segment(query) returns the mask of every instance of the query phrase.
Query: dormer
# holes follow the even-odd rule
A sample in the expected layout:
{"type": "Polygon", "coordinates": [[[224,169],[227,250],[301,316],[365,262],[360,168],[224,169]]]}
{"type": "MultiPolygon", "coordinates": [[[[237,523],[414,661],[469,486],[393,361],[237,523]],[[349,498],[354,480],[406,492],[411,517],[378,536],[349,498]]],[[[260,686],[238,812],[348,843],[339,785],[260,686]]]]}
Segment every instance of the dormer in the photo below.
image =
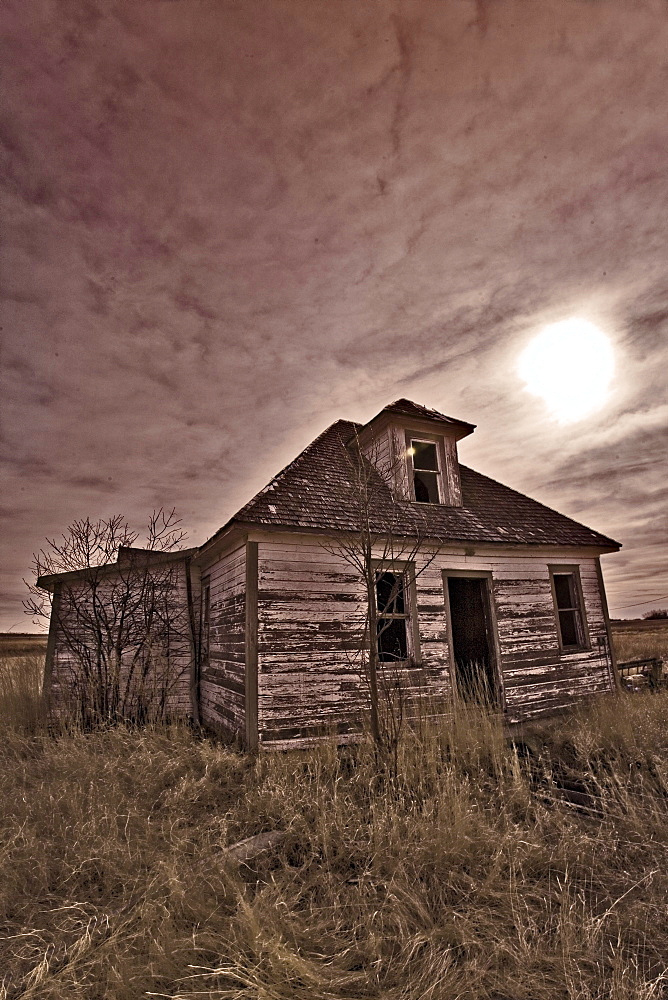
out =
{"type": "Polygon", "coordinates": [[[415,503],[443,505],[457,507],[462,506],[461,484],[457,451],[457,441],[473,432],[475,425],[455,419],[407,400],[401,399],[386,407],[358,431],[357,436],[361,450],[376,466],[396,496],[415,503]]]}

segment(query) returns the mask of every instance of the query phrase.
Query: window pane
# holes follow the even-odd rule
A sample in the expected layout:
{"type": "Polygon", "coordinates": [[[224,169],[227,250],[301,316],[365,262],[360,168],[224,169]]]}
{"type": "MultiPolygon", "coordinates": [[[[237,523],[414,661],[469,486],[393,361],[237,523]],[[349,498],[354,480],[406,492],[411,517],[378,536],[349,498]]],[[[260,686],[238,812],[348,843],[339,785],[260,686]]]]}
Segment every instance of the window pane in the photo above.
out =
{"type": "Polygon", "coordinates": [[[411,445],[413,452],[413,463],[414,469],[433,471],[438,471],[436,444],[417,441],[412,441],[411,445]]]}
{"type": "Polygon", "coordinates": [[[574,578],[573,574],[554,574],[554,583],[557,606],[560,609],[571,609],[577,607],[576,595],[574,578]]]}
{"type": "Polygon", "coordinates": [[[389,572],[378,572],[376,576],[377,610],[379,614],[383,612],[394,614],[404,614],[404,584],[402,575],[389,572]]]}
{"type": "Polygon", "coordinates": [[[559,610],[559,621],[561,633],[562,646],[576,646],[580,645],[580,638],[578,632],[577,611],[573,610],[559,610]]]}
{"type": "Polygon", "coordinates": [[[378,622],[378,653],[380,662],[390,662],[407,659],[406,619],[390,619],[380,618],[378,622]]]}
{"type": "Polygon", "coordinates": [[[439,473],[420,471],[414,472],[414,489],[416,501],[426,503],[439,504],[439,499],[437,477],[439,473]]]}

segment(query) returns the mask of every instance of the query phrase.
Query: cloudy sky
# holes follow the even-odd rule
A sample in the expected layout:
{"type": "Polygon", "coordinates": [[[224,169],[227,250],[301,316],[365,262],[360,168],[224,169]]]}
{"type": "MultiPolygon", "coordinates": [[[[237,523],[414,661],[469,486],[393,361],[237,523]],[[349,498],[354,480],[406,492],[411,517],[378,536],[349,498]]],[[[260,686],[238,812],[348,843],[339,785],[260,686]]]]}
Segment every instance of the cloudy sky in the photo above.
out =
{"type": "Polygon", "coordinates": [[[20,604],[31,553],[75,518],[121,512],[140,525],[154,506],[177,507],[193,544],[201,542],[330,422],[340,417],[363,421],[402,395],[479,426],[461,446],[462,461],[624,542],[623,551],[602,560],[614,617],[631,617],[668,602],[666,502],[668,323],[668,4],[661,0],[145,0],[3,0],[2,220],[3,478],[2,629],[31,630],[20,604]],[[556,421],[541,398],[528,393],[516,369],[519,354],[544,325],[577,316],[599,325],[614,345],[616,368],[608,400],[598,411],[573,424],[556,421]]]}

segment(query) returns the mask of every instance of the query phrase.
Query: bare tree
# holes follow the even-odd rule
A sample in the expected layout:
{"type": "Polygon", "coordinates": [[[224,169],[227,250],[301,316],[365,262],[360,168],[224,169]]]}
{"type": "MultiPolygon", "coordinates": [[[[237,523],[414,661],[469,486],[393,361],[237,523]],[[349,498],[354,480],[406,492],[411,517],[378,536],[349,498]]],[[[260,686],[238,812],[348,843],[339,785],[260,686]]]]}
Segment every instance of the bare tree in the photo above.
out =
{"type": "Polygon", "coordinates": [[[69,688],[67,710],[76,712],[84,726],[124,718],[139,722],[166,717],[170,695],[189,666],[193,651],[192,630],[188,606],[178,568],[168,554],[179,548],[185,536],[174,510],[166,512],[162,508],[150,516],[143,548],[134,547],[139,537],[120,514],[94,522],[87,518],[73,522],[59,539],[47,539],[45,547],[32,558],[36,578],[67,574],[53,583],[53,594],[29,582],[29,595],[23,605],[35,622],[52,619],[51,626],[56,631],[59,663],[63,665],[69,688]]]}
{"type": "Polygon", "coordinates": [[[346,452],[355,528],[323,546],[328,552],[342,558],[356,572],[364,587],[364,621],[358,655],[368,695],[371,734],[377,749],[396,754],[405,716],[405,694],[403,676],[407,651],[395,629],[398,621],[408,622],[406,583],[412,584],[430,565],[438,553],[438,546],[427,548],[428,534],[425,514],[412,506],[409,526],[406,519],[407,501],[397,496],[397,484],[403,471],[402,456],[392,460],[381,461],[377,442],[363,449],[356,434],[353,441],[343,445],[346,452]],[[412,579],[407,581],[405,567],[411,567],[412,579]]]}

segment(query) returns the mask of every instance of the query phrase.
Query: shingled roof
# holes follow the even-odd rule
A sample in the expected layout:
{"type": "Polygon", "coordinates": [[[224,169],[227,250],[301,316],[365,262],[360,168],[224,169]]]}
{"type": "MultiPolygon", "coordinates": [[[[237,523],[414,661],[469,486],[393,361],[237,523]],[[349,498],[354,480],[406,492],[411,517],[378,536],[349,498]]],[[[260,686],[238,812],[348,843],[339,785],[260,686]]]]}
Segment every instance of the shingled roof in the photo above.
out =
{"type": "MultiPolygon", "coordinates": [[[[382,532],[391,524],[393,533],[403,536],[419,535],[442,542],[491,543],[569,546],[595,546],[609,550],[621,548],[619,543],[465,466],[460,465],[463,499],[462,508],[394,500],[389,488],[371,466],[370,475],[374,477],[373,509],[370,513],[373,531],[382,532]]],[[[228,522],[319,531],[355,531],[359,522],[359,491],[356,487],[355,464],[347,445],[361,429],[362,425],[340,419],[323,432],[228,522]]]]}
{"type": "Polygon", "coordinates": [[[450,417],[440,412],[415,403],[405,398],[401,398],[388,405],[366,424],[357,428],[359,433],[372,424],[384,413],[417,418],[460,429],[459,437],[466,436],[475,430],[476,425],[459,419],[450,417]]]}

